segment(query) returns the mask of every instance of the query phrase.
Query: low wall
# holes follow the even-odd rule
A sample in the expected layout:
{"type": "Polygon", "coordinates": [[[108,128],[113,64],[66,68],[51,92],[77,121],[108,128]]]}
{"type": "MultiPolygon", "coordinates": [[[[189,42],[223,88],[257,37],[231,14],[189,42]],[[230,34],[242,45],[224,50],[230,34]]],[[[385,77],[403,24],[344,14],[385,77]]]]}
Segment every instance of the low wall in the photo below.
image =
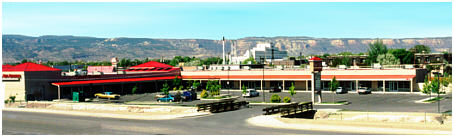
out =
{"type": "Polygon", "coordinates": [[[163,113],[196,113],[198,108],[192,107],[170,106],[150,106],[130,105],[126,105],[108,104],[104,104],[82,103],[68,103],[46,102],[28,102],[26,106],[26,108],[40,108],[60,110],[72,110],[79,111],[102,112],[122,112],[145,113],[154,113],[158,112],[163,113]]]}

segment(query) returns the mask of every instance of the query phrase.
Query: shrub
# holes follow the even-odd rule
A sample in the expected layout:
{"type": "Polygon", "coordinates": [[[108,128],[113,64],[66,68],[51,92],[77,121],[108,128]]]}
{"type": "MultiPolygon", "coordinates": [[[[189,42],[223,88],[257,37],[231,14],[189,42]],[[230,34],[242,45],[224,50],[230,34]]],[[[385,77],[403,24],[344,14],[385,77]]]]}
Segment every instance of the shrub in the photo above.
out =
{"type": "Polygon", "coordinates": [[[277,94],[273,94],[271,97],[270,101],[272,102],[270,103],[280,103],[281,101],[281,97],[277,94]]]}
{"type": "Polygon", "coordinates": [[[175,87],[174,86],[173,91],[176,91],[177,89],[177,87],[175,87]]]}
{"type": "Polygon", "coordinates": [[[181,85],[179,86],[179,90],[181,90],[185,87],[182,85],[181,85]]]}
{"type": "Polygon", "coordinates": [[[137,86],[134,86],[132,89],[131,93],[134,94],[137,90],[137,86]]]}
{"type": "Polygon", "coordinates": [[[205,98],[208,97],[208,94],[206,90],[204,89],[200,95],[201,95],[201,98],[205,98]]]}
{"type": "Polygon", "coordinates": [[[16,96],[15,98],[15,96],[11,96],[9,97],[10,101],[14,103],[15,101],[16,96]]]}
{"type": "Polygon", "coordinates": [[[4,100],[5,105],[6,104],[9,103],[9,100],[4,100]]]}
{"type": "Polygon", "coordinates": [[[283,100],[284,103],[290,103],[291,102],[291,98],[289,97],[284,97],[283,100]]]}

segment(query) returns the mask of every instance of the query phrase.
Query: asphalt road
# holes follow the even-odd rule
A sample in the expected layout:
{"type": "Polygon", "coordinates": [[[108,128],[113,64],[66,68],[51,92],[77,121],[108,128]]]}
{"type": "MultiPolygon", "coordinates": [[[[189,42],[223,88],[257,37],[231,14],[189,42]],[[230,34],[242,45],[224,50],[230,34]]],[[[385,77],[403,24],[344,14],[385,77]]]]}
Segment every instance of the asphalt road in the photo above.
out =
{"type": "Polygon", "coordinates": [[[235,111],[219,113],[214,115],[199,117],[181,119],[167,120],[133,120],[106,118],[87,117],[51,114],[42,113],[22,112],[2,111],[3,125],[2,132],[4,135],[19,134],[24,134],[28,135],[33,134],[60,135],[68,134],[73,135],[94,135],[98,134],[111,135],[138,134],[159,135],[165,134],[180,135],[204,135],[208,134],[217,135],[242,135],[261,134],[274,135],[317,134],[329,135],[346,134],[355,134],[357,133],[331,132],[325,132],[305,130],[293,130],[259,127],[247,124],[246,119],[257,115],[261,115],[262,106],[253,106],[250,108],[245,108],[235,111]]]}

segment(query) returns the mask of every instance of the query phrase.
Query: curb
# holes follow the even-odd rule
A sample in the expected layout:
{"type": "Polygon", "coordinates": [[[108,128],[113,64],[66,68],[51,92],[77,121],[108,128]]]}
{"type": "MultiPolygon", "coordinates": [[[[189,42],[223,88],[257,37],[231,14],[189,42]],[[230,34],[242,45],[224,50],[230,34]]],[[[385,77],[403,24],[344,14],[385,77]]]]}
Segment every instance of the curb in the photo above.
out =
{"type": "Polygon", "coordinates": [[[396,135],[400,134],[421,135],[434,134],[449,135],[453,133],[451,131],[437,130],[432,130],[410,129],[397,128],[375,127],[349,126],[347,126],[328,124],[294,123],[288,123],[278,120],[278,116],[274,115],[266,116],[261,115],[247,119],[246,122],[252,125],[262,127],[283,129],[302,130],[320,131],[335,132],[360,133],[361,134],[387,134],[396,135]]]}
{"type": "Polygon", "coordinates": [[[193,114],[173,115],[139,115],[144,113],[139,113],[135,115],[133,114],[121,114],[107,113],[91,112],[71,111],[58,110],[40,109],[19,108],[4,108],[1,110],[5,111],[26,112],[47,113],[52,114],[71,115],[75,116],[96,117],[110,118],[125,119],[146,120],[167,120],[172,119],[187,118],[203,116],[207,115],[211,115],[212,114],[207,112],[203,113],[193,114]]]}

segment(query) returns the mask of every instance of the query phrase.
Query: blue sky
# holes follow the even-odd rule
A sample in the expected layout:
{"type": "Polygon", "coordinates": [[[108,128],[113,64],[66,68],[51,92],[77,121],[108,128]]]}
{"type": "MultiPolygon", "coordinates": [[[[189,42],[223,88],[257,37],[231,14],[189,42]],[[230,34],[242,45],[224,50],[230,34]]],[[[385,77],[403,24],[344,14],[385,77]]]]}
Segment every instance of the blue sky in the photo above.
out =
{"type": "Polygon", "coordinates": [[[101,37],[105,38],[120,37],[163,38],[185,38],[220,39],[224,36],[229,39],[234,39],[255,36],[264,36],[268,37],[279,36],[307,36],[321,38],[402,38],[425,37],[437,37],[452,36],[452,4],[448,2],[440,3],[419,2],[411,3],[375,3],[371,2],[361,3],[346,2],[342,3],[307,3],[303,2],[297,3],[7,3],[3,2],[2,11],[2,34],[16,34],[33,36],[50,35],[68,35],[101,37]]]}

